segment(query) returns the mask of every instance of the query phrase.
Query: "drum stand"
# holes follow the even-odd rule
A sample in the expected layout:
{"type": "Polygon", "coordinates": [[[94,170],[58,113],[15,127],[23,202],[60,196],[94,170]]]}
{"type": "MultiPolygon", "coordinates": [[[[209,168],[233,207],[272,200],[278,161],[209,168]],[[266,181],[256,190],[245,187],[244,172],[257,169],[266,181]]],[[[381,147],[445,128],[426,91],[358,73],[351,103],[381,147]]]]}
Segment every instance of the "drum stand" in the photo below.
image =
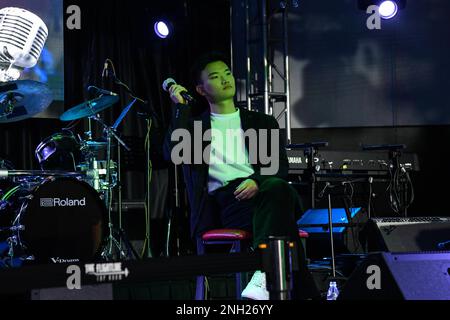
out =
{"type": "MultiPolygon", "coordinates": [[[[120,241],[117,240],[114,236],[114,226],[112,220],[112,195],[113,187],[111,181],[111,161],[112,157],[111,153],[112,149],[112,139],[115,138],[119,144],[123,146],[128,152],[130,149],[116,133],[116,128],[124,116],[119,117],[119,122],[116,121],[115,125],[111,127],[108,126],[97,116],[90,117],[102,125],[107,138],[107,151],[106,174],[106,182],[107,188],[104,199],[108,210],[108,228],[109,232],[106,240],[106,244],[101,252],[101,257],[107,261],[114,260],[114,258],[123,259],[131,258],[131,252],[133,252],[137,258],[137,256],[128,241],[123,230],[119,230],[118,234],[120,241]],[[124,241],[127,249],[127,253],[123,250],[122,241],[124,241]],[[114,254],[114,248],[117,250],[118,256],[114,254]]],[[[121,217],[119,217],[119,223],[121,226],[121,217]]],[[[128,107],[124,112],[129,110],[128,107]]]]}
{"type": "MultiPolygon", "coordinates": [[[[130,257],[131,259],[131,251],[137,260],[139,256],[132,247],[126,236],[124,231],[121,227],[122,217],[122,207],[119,208],[119,225],[120,227],[118,235],[121,240],[117,241],[113,234],[114,233],[111,215],[112,196],[111,171],[110,164],[111,158],[112,140],[113,136],[120,144],[118,147],[119,149],[121,144],[127,151],[131,151],[129,147],[124,143],[116,133],[117,128],[130,110],[133,105],[138,101],[147,104],[147,102],[135,96],[129,87],[117,78],[114,70],[113,78],[115,83],[123,87],[133,99],[123,110],[118,118],[112,127],[107,126],[98,116],[90,117],[97,121],[102,125],[107,136],[107,154],[106,177],[107,191],[104,199],[108,209],[108,220],[109,233],[106,246],[102,249],[101,256],[107,260],[111,260],[114,258],[113,251],[113,247],[117,248],[119,252],[119,259],[130,257]],[[122,249],[122,241],[124,242],[128,252],[128,257],[122,249]]],[[[119,194],[119,206],[121,206],[122,201],[121,194],[119,194]]],[[[119,159],[118,168],[120,168],[120,150],[119,153],[119,159]]],[[[119,193],[121,192],[121,185],[119,185],[119,193]]]]}
{"type": "MultiPolygon", "coordinates": [[[[6,239],[7,249],[8,251],[7,256],[10,261],[11,267],[13,264],[13,260],[15,257],[14,248],[18,245],[18,241],[17,236],[13,235],[11,235],[6,239]]],[[[3,232],[11,232],[15,231],[16,227],[7,227],[5,228],[0,228],[0,234],[3,232]]],[[[19,229],[22,230],[24,229],[19,229]]]]}

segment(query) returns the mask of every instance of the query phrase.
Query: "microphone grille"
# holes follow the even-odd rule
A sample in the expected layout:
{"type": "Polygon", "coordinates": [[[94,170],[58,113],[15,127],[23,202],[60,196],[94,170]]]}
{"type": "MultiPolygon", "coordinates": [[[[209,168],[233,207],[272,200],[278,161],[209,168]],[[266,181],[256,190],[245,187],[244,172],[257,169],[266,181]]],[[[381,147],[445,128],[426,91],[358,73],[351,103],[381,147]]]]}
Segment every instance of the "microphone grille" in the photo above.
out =
{"type": "Polygon", "coordinates": [[[20,8],[10,7],[0,9],[0,47],[7,49],[0,52],[0,64],[3,63],[9,64],[13,62],[17,67],[28,68],[33,67],[37,62],[44,47],[48,36],[48,29],[43,20],[33,13],[20,8]]]}
{"type": "Polygon", "coordinates": [[[167,92],[168,91],[169,91],[170,86],[176,84],[176,81],[175,80],[171,78],[167,78],[163,83],[162,88],[163,86],[163,90],[167,92]]]}

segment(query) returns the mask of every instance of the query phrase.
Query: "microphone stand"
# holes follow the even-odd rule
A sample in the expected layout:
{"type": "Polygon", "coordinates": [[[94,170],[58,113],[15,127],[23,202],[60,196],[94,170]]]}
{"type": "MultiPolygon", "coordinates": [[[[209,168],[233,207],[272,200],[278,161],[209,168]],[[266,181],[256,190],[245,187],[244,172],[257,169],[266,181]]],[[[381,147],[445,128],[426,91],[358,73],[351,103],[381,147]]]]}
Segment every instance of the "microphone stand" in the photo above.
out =
{"type": "Polygon", "coordinates": [[[145,173],[146,181],[146,194],[144,202],[145,212],[145,237],[144,241],[143,250],[140,257],[152,258],[153,256],[151,245],[151,198],[150,196],[152,191],[151,188],[152,177],[153,167],[151,159],[151,130],[153,123],[153,116],[157,118],[155,114],[151,113],[143,112],[144,113],[138,112],[137,115],[145,119],[146,125],[146,134],[145,138],[144,147],[146,155],[146,175],[145,173]]]}
{"type": "Polygon", "coordinates": [[[150,113],[144,112],[145,113],[138,112],[137,114],[141,117],[145,119],[147,129],[146,132],[145,144],[146,162],[146,186],[145,209],[145,237],[143,250],[142,255],[152,259],[153,255],[151,245],[151,198],[150,196],[152,191],[151,188],[152,177],[153,167],[151,159],[151,130],[153,123],[153,118],[158,119],[155,113],[152,110],[150,113]]]}
{"type": "MultiPolygon", "coordinates": [[[[332,210],[331,191],[327,191],[328,205],[328,224],[330,240],[331,257],[332,263],[332,273],[333,281],[336,277],[336,273],[335,252],[334,242],[333,229],[333,225],[332,210]]],[[[332,185],[328,184],[328,188],[332,185]]]]}
{"type": "Polygon", "coordinates": [[[146,154],[146,170],[147,168],[146,178],[146,232],[144,244],[145,244],[145,249],[147,254],[147,258],[152,258],[153,256],[151,248],[150,233],[151,235],[151,200],[150,196],[151,192],[152,168],[153,169],[151,160],[150,143],[150,136],[152,124],[152,118],[149,114],[147,118],[146,117],[147,131],[145,144],[146,154]]]}
{"type": "MultiPolygon", "coordinates": [[[[175,200],[175,207],[170,209],[169,211],[168,222],[168,226],[166,238],[165,256],[168,257],[170,256],[169,250],[170,242],[171,229],[172,221],[174,217],[174,212],[178,218],[181,211],[180,198],[179,183],[178,174],[179,176],[178,169],[179,169],[178,165],[174,165],[174,191],[173,189],[175,200]]],[[[176,245],[176,249],[177,249],[176,255],[179,256],[180,254],[180,239],[177,231],[176,245]]]]}
{"type": "Polygon", "coordinates": [[[335,248],[334,244],[333,223],[332,206],[331,193],[331,189],[337,186],[331,184],[330,182],[326,182],[326,184],[322,191],[320,192],[319,197],[322,197],[325,193],[327,194],[328,206],[328,223],[330,243],[331,255],[331,257],[332,277],[329,278],[329,291],[333,284],[337,283],[336,282],[336,271],[335,248]]]}
{"type": "MultiPolygon", "coordinates": [[[[146,145],[145,145],[147,161],[146,166],[147,170],[146,179],[147,180],[146,187],[146,198],[145,205],[146,209],[145,212],[146,236],[145,234],[144,248],[147,258],[152,258],[153,256],[151,248],[150,233],[150,227],[151,215],[150,211],[151,205],[151,200],[150,196],[151,192],[152,166],[150,154],[150,132],[152,125],[152,116],[150,112],[147,118],[146,116],[147,129],[146,140],[146,145]]],[[[148,102],[140,98],[136,97],[130,88],[124,83],[116,77],[114,72],[113,77],[115,83],[123,87],[127,92],[134,100],[124,111],[117,121],[116,120],[117,126],[123,118],[130,109],[133,104],[137,101],[139,101],[146,105],[148,102]]],[[[145,252],[142,254],[145,255],[145,252]]]]}
{"type": "Polygon", "coordinates": [[[315,209],[315,205],[316,181],[316,174],[320,169],[320,164],[315,164],[315,159],[318,153],[320,147],[328,147],[329,143],[327,142],[309,142],[311,143],[293,144],[286,145],[286,149],[299,150],[303,150],[305,158],[307,162],[307,167],[305,171],[309,181],[311,185],[311,208],[315,209]]]}

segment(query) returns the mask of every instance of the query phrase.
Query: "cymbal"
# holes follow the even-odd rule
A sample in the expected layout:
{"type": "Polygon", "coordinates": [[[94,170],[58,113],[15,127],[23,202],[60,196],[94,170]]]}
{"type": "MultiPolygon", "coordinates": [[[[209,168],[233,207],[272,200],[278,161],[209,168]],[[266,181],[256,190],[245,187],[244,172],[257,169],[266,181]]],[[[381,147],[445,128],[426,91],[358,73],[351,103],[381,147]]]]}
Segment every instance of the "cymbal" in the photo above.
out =
{"type": "Polygon", "coordinates": [[[63,121],[72,121],[89,117],[91,117],[104,110],[110,107],[117,102],[118,102],[119,98],[118,96],[103,95],[103,96],[97,98],[80,104],[70,109],[61,115],[60,120],[63,121]]]}
{"type": "Polygon", "coordinates": [[[24,120],[32,117],[42,112],[47,109],[53,100],[53,94],[46,84],[30,80],[20,80],[3,83],[0,83],[0,123],[9,123],[24,120]]]}

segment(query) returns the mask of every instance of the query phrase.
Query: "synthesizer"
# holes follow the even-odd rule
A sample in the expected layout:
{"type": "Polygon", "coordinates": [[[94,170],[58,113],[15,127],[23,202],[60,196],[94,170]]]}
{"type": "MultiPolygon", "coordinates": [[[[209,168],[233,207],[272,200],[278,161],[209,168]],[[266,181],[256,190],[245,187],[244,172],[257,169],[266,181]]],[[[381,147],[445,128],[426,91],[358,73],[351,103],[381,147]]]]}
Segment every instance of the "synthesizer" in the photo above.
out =
{"type": "MultiPolygon", "coordinates": [[[[391,168],[392,162],[387,152],[380,152],[364,151],[358,152],[336,151],[321,150],[313,156],[314,162],[312,167],[315,173],[360,173],[364,173],[376,175],[379,174],[388,174],[391,168]]],[[[308,158],[302,150],[287,149],[287,154],[289,165],[289,174],[302,174],[309,168],[308,163],[308,158]]],[[[420,171],[417,153],[402,153],[399,159],[399,165],[407,171],[420,171]]]]}

